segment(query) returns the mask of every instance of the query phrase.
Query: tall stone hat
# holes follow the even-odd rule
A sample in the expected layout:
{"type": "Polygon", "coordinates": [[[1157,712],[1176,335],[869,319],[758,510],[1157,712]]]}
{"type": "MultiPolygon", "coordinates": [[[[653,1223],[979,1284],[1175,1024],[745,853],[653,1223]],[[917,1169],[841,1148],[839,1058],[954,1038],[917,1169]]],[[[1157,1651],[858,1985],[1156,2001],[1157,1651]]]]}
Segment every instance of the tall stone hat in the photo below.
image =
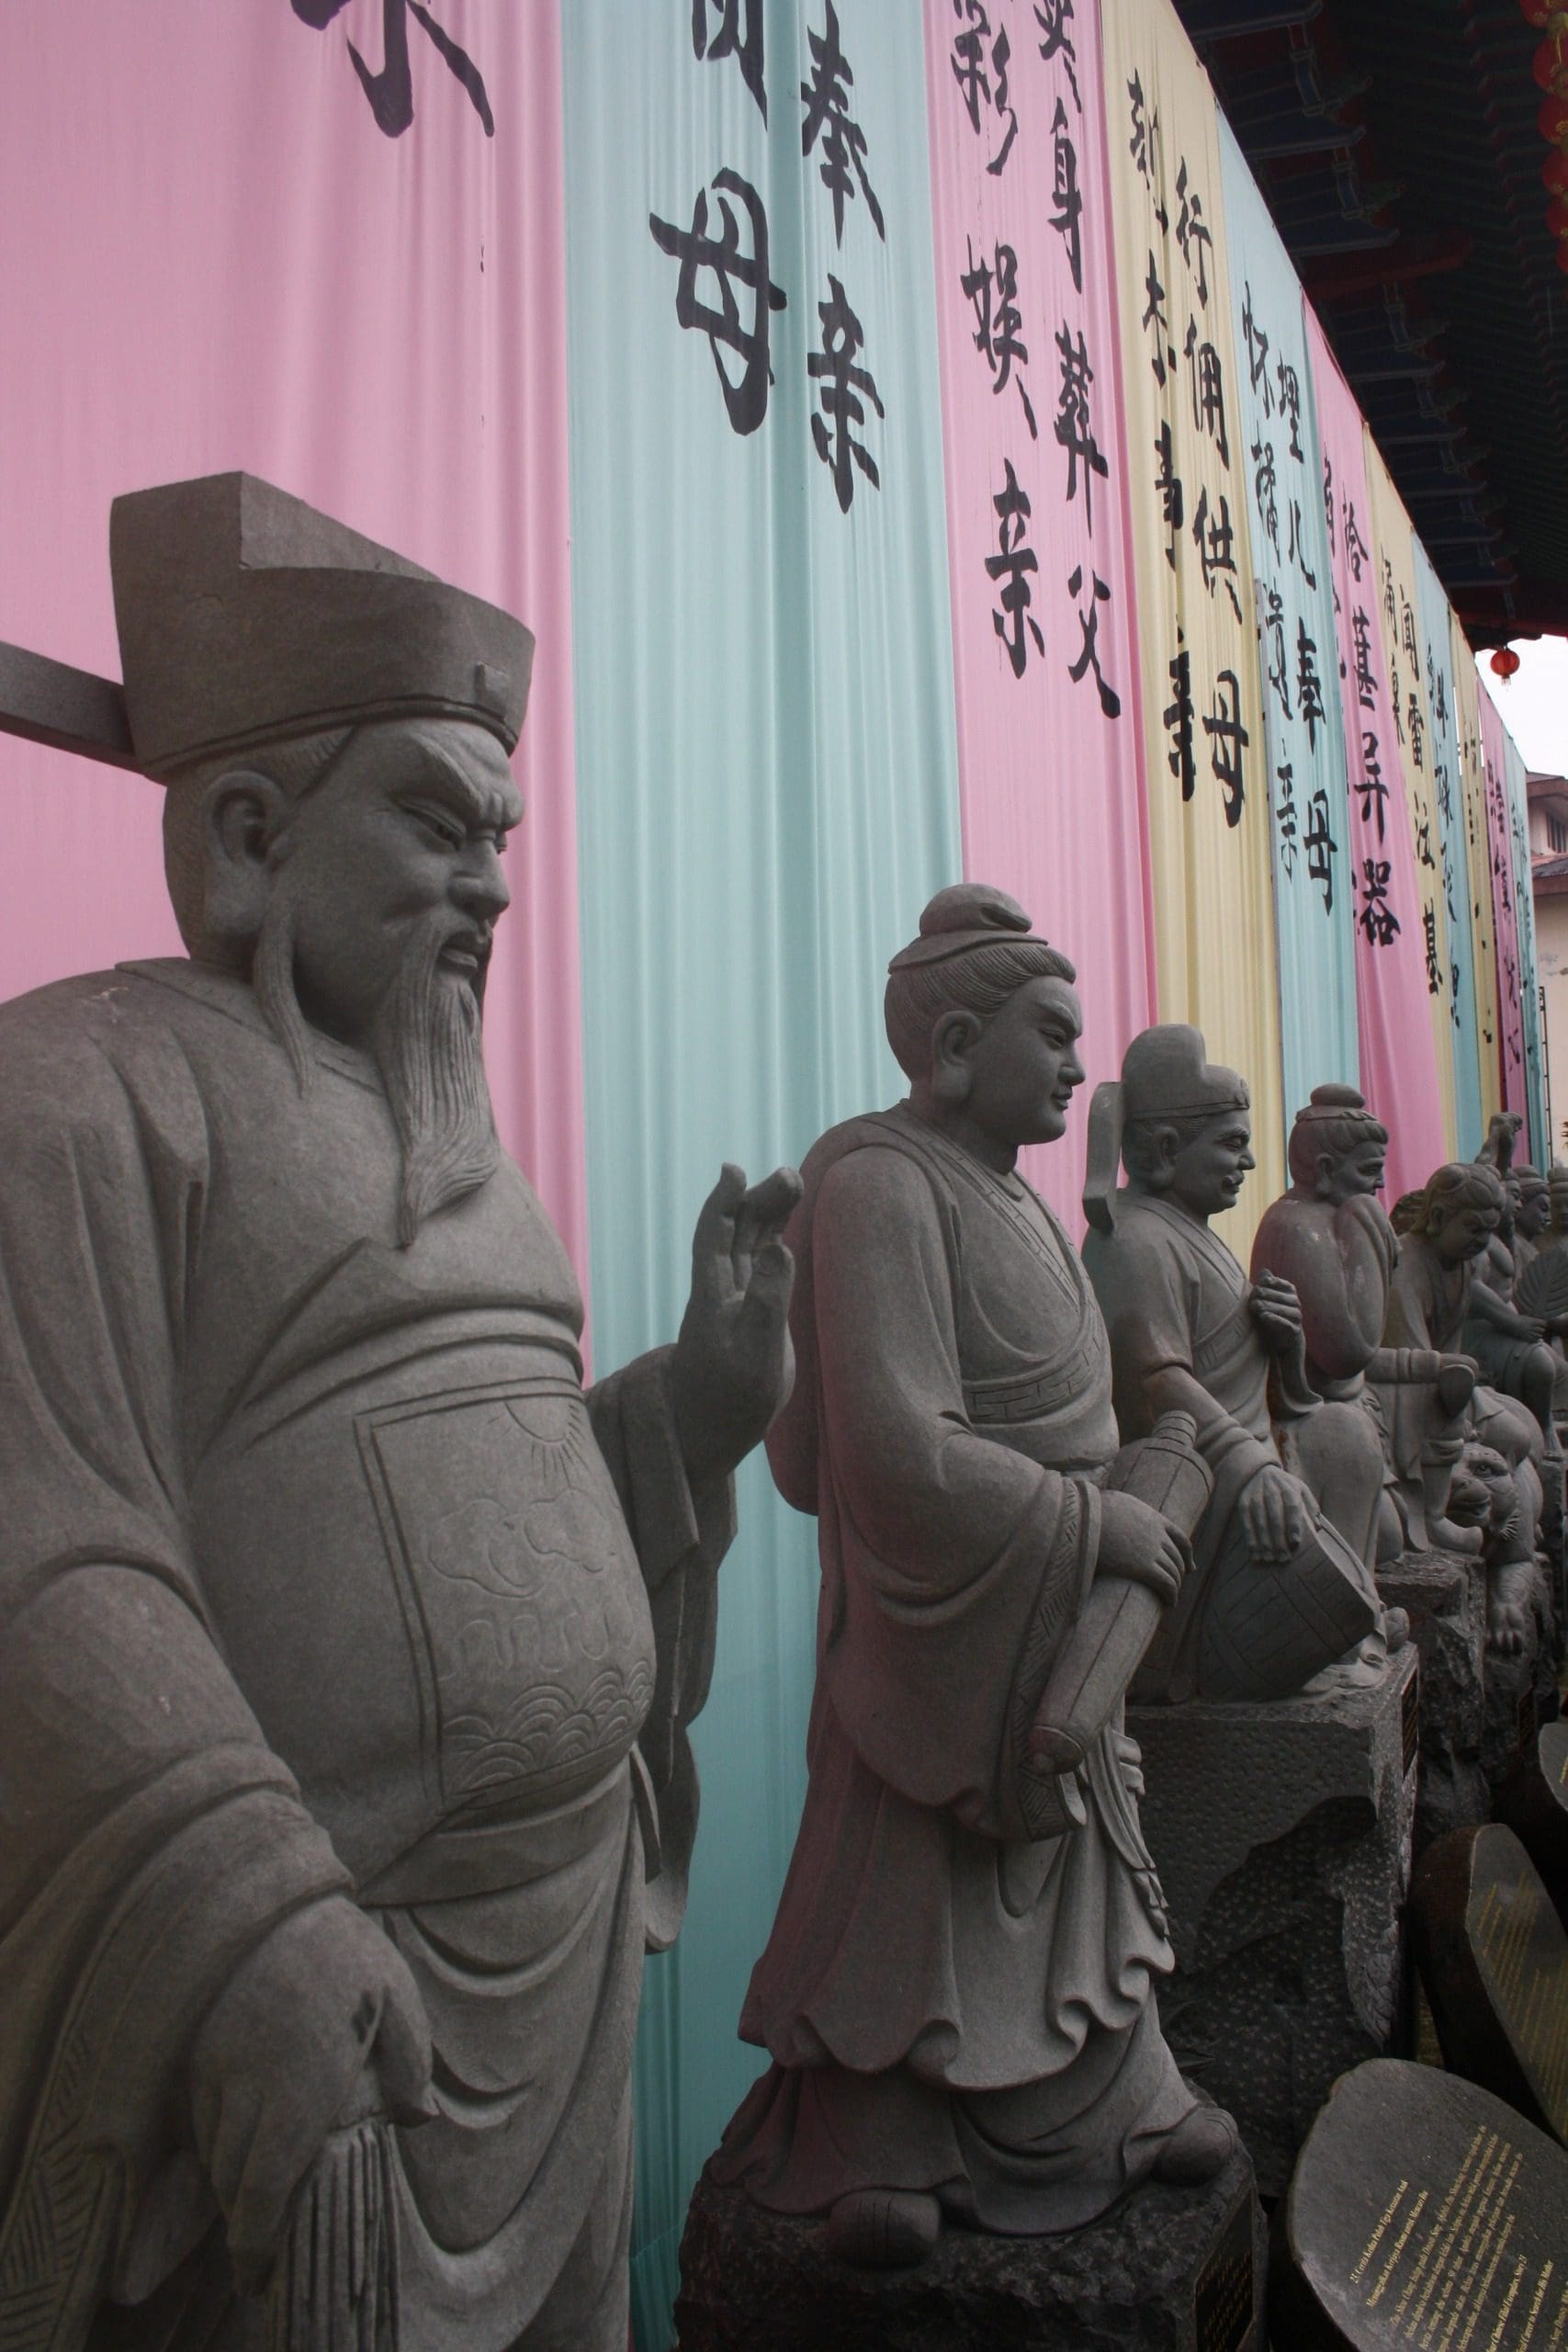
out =
{"type": "Polygon", "coordinates": [[[190,764],[319,729],[408,716],[455,718],[487,728],[511,753],[521,728],[531,674],[535,639],[520,622],[263,481],[237,471],[136,492],[114,500],[110,521],[110,560],[129,719],[138,764],[164,780],[190,764]]]}
{"type": "Polygon", "coordinates": [[[1124,1055],[1120,1081],[1105,1081],[1096,1088],[1090,1105],[1083,1204],[1088,1222],[1105,1234],[1113,1230],[1115,1196],[1124,1128],[1143,1119],[1179,1119],[1248,1111],[1251,1102],[1246,1082],[1232,1069],[1207,1062],[1202,1033],[1188,1023],[1163,1023],[1144,1030],[1131,1041],[1124,1055]]]}

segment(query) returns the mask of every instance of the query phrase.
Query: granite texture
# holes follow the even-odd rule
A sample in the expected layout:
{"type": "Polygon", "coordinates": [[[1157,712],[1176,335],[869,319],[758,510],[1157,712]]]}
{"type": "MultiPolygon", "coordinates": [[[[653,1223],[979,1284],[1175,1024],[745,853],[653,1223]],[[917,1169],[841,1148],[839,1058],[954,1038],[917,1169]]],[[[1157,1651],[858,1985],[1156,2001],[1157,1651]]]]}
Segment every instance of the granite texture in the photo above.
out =
{"type": "Polygon", "coordinates": [[[1421,1666],[1419,1769],[1414,1829],[1414,1852],[1417,1860],[1435,1838],[1454,1828],[1477,1825],[1490,1817],[1492,1798],[1481,1764],[1486,1665],[1484,1576],[1478,1561],[1444,1550],[1404,1553],[1378,1571],[1379,1590],[1386,1605],[1404,1608],[1421,1666]]]}
{"type": "Polygon", "coordinates": [[[934,2254],[914,2269],[875,2273],[844,2266],[826,2254],[821,2223],[766,2212],[705,2174],[694,2197],[681,2249],[682,2290],[674,2309],[681,2352],[1011,2352],[1048,2346],[1052,2352],[1262,2352],[1261,2309],[1266,2264],[1266,2236],[1247,2156],[1238,2151],[1217,2177],[1199,2188],[1142,2188],[1099,2222],[1061,2238],[1010,2238],[956,2230],[944,2233],[934,2254]],[[1246,2293],[1245,2250],[1250,2227],[1251,2306],[1246,2293]],[[1201,2291],[1206,2324],[1200,2334],[1196,2307],[1201,2291]]]}
{"type": "Polygon", "coordinates": [[[1285,2188],[1298,2148],[1337,2075],[1390,2047],[1402,1996],[1401,1909],[1411,1866],[1416,1775],[1404,1770],[1406,1690],[1418,1667],[1412,1645],[1390,1658],[1376,1686],[1320,1699],[1128,1710],[1128,1728],[1144,1750],[1145,1831],[1166,1891],[1177,1969],[1161,1994],[1161,2020],[1181,2069],[1236,2117],[1265,2196],[1285,2188]]]}

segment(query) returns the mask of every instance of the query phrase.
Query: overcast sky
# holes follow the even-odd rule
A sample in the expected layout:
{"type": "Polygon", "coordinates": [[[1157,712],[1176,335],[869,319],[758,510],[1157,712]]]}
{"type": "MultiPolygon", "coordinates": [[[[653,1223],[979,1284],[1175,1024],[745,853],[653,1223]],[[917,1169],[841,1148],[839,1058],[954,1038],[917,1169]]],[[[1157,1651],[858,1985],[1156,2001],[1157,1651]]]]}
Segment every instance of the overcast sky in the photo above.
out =
{"type": "Polygon", "coordinates": [[[1568,775],[1568,639],[1552,635],[1534,640],[1520,640],[1514,646],[1522,665],[1510,680],[1498,679],[1490,669],[1490,652],[1479,656],[1480,672],[1529,770],[1568,775]]]}

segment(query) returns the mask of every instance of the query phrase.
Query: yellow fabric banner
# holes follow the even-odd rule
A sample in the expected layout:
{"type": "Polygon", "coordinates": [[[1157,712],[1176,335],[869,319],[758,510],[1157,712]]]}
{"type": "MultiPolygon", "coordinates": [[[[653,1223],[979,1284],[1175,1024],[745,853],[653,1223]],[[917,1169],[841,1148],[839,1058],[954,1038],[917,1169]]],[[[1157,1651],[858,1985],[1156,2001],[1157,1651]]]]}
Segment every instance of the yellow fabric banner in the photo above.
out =
{"type": "Polygon", "coordinates": [[[1473,654],[1456,616],[1450,612],[1452,671],[1466,840],[1476,1021],[1480,1066],[1481,1118],[1483,1134],[1493,1115],[1502,1109],[1497,981],[1484,763],[1481,737],[1480,692],[1473,654]]]}
{"type": "Polygon", "coordinates": [[[1251,1086],[1257,1173],[1220,1228],[1245,1261],[1258,1217],[1284,1187],[1283,1111],[1269,786],[1241,421],[1222,205],[1222,169],[1213,93],[1168,0],[1101,0],[1108,159],[1116,243],[1130,514],[1136,583],[1160,1019],[1198,1023],[1212,1058],[1239,1069],[1251,1086]]]}
{"type": "Polygon", "coordinates": [[[1431,753],[1433,729],[1421,661],[1412,524],[1369,427],[1363,427],[1364,458],[1368,488],[1379,622],[1397,749],[1409,815],[1423,929],[1423,941],[1446,1152],[1450,1159],[1458,1149],[1452,1031],[1456,1012],[1448,941],[1442,865],[1443,848],[1431,753]]]}

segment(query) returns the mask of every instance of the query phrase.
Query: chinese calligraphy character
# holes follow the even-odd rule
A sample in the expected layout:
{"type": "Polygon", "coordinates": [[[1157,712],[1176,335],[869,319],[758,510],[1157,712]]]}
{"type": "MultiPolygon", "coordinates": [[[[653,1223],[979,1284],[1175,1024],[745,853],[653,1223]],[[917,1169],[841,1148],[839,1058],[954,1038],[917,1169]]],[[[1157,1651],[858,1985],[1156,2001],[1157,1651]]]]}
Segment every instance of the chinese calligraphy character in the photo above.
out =
{"type": "Polygon", "coordinates": [[[1247,347],[1250,388],[1261,401],[1265,419],[1272,415],[1273,396],[1268,375],[1268,357],[1270,337],[1257,325],[1253,313],[1250,283],[1244,286],[1244,306],[1242,322],[1247,347]]]}
{"type": "MultiPolygon", "coordinates": [[[[1110,601],[1111,588],[1095,574],[1088,606],[1077,613],[1083,639],[1079,659],[1069,666],[1069,675],[1075,684],[1080,683],[1089,669],[1093,670],[1102,714],[1109,718],[1117,718],[1121,710],[1120,695],[1103,676],[1097,650],[1100,603],[1110,601]]],[[[1067,583],[1069,594],[1077,600],[1082,588],[1083,573],[1081,566],[1074,568],[1067,583]]]]}
{"type": "Polygon", "coordinates": [[[1321,681],[1317,669],[1315,642],[1307,632],[1303,617],[1298,616],[1297,653],[1297,692],[1300,713],[1308,729],[1309,749],[1314,752],[1317,728],[1321,724],[1326,727],[1326,715],[1321,681]]]}
{"type": "Polygon", "coordinates": [[[1293,881],[1298,847],[1297,837],[1297,812],[1293,798],[1293,773],[1292,763],[1281,763],[1278,767],[1275,813],[1276,826],[1280,844],[1280,858],[1288,878],[1293,881]]]}
{"type": "Polygon", "coordinates": [[[1164,420],[1155,446],[1158,465],[1156,486],[1162,502],[1162,518],[1168,529],[1166,558],[1173,571],[1176,567],[1175,538],[1184,526],[1183,484],[1174,469],[1174,449],[1171,424],[1164,420]]]}
{"type": "Polygon", "coordinates": [[[1345,537],[1348,560],[1353,580],[1359,583],[1363,565],[1370,552],[1359,532],[1353,503],[1347,497],[1344,503],[1345,514],[1345,537]]]}
{"type": "Polygon", "coordinates": [[[1025,627],[1040,654],[1044,652],[1043,635],[1029,609],[1032,600],[1028,575],[1038,571],[1038,559],[1026,543],[1025,526],[1032,512],[1031,502],[1018,483],[1010,460],[1006,460],[1004,490],[992,499],[998,520],[998,553],[986,560],[986,571],[993,582],[1005,580],[998,609],[993,609],[994,629],[1006,647],[1015,679],[1022,677],[1029,659],[1025,627]]]}
{"type": "Polygon", "coordinates": [[[1233,670],[1220,671],[1215,680],[1216,704],[1214,711],[1203,717],[1202,726],[1211,741],[1211,768],[1224,793],[1224,812],[1227,826],[1234,828],[1239,821],[1245,803],[1243,752],[1251,739],[1240,718],[1240,684],[1233,670]]]}
{"type": "Polygon", "coordinates": [[[786,297],[768,275],[768,233],[765,209],[754,188],[728,167],[714,176],[722,229],[718,238],[709,236],[707,192],[699,190],[689,232],[649,215],[649,228],[659,249],[681,262],[676,298],[677,322],[682,329],[696,327],[708,337],[731,428],[740,436],[755,431],[764,420],[772,378],[769,357],[770,311],[785,308],[786,297]],[[716,275],[722,308],[716,309],[696,299],[698,274],[706,270],[716,275]],[[739,221],[728,198],[738,197],[750,223],[752,253],[740,251],[739,221]],[[743,325],[731,280],[753,293],[751,322],[743,325]],[[724,364],[723,350],[734,352],[743,364],[739,379],[732,379],[724,364]]]}
{"type": "Polygon", "coordinates": [[[1437,864],[1432,846],[1430,819],[1423,813],[1416,816],[1414,828],[1416,864],[1436,872],[1437,864]]]}
{"type": "Polygon", "coordinates": [[[1053,199],[1056,209],[1050,218],[1050,226],[1063,236],[1075,289],[1082,293],[1081,218],[1084,199],[1078,181],[1076,151],[1068,132],[1066,111],[1058,96],[1053,119],[1053,199]]]}
{"type": "Polygon", "coordinates": [[[807,33],[812,61],[812,79],[800,85],[800,96],[807,106],[802,133],[802,153],[808,156],[819,135],[824,132],[819,176],[832,197],[836,243],[841,247],[844,202],[854,194],[852,168],[880,238],[886,239],[881,207],[868,179],[865,162],[866,143],[863,131],[848,113],[848,97],[855,77],[842,51],[834,0],[825,0],[826,20],[823,33],[807,33]]]}
{"type": "Polygon", "coordinates": [[[1158,111],[1145,117],[1145,96],[1136,72],[1126,85],[1131,107],[1129,152],[1140,178],[1149,189],[1154,201],[1154,216],[1164,234],[1168,228],[1168,215],[1163,200],[1163,158],[1158,111]]]}
{"type": "Polygon", "coordinates": [[[1073,0],[1035,0],[1033,14],[1044,38],[1040,44],[1039,52],[1043,61],[1049,63],[1054,57],[1060,55],[1077,107],[1081,114],[1082,107],[1076,71],[1076,49],[1066,28],[1073,15],[1073,0]]]}
{"type": "Polygon", "coordinates": [[[1416,690],[1412,687],[1408,699],[1406,720],[1408,742],[1415,765],[1419,769],[1424,769],[1424,722],[1416,690]]]}
{"type": "Polygon", "coordinates": [[[1333,488],[1333,470],[1331,459],[1325,451],[1324,458],[1324,502],[1327,537],[1332,557],[1337,557],[1337,546],[1336,532],[1336,509],[1333,488]]]}
{"type": "Polygon", "coordinates": [[[1179,779],[1183,803],[1194,797],[1196,780],[1194,748],[1195,711],[1191,690],[1191,651],[1179,643],[1179,650],[1168,665],[1174,700],[1163,712],[1162,722],[1172,741],[1167,763],[1172,775],[1179,779]]]}
{"type": "MultiPolygon", "coordinates": [[[[407,17],[411,12],[440,56],[467,94],[489,137],[494,135],[494,120],[482,76],[465,51],[443,29],[421,0],[382,0],[384,68],[373,74],[352,40],[346,44],[351,61],[378,127],[389,137],[399,137],[412,122],[414,111],[407,17]]],[[[347,0],[291,0],[295,16],[313,29],[323,30],[347,4],[347,0]]]]}
{"type": "Polygon", "coordinates": [[[993,394],[1001,394],[1010,379],[1015,382],[1032,439],[1038,437],[1036,420],[1021,375],[1012,376],[1013,362],[1025,365],[1030,356],[1019,332],[1023,320],[1017,300],[1017,257],[1012,246],[998,242],[994,251],[994,270],[982,255],[977,262],[971,243],[968,247],[969,270],[960,278],[963,290],[975,311],[977,328],[973,340],[993,374],[993,394]]]}
{"type": "Polygon", "coordinates": [[[1423,923],[1427,976],[1429,995],[1442,994],[1442,978],[1438,951],[1437,913],[1435,905],[1427,904],[1423,910],[1423,923]]]}
{"type": "Polygon", "coordinates": [[[1260,623],[1260,632],[1267,641],[1267,675],[1269,684],[1274,688],[1285,717],[1292,716],[1283,598],[1280,589],[1270,585],[1266,588],[1266,610],[1260,623]]]}
{"type": "Polygon", "coordinates": [[[1213,596],[1216,577],[1223,577],[1236,619],[1243,617],[1235,585],[1236,568],[1234,550],[1235,532],[1228,510],[1228,498],[1221,492],[1217,516],[1211,520],[1206,486],[1201,489],[1192,527],[1192,537],[1199,552],[1203,583],[1210,596],[1213,596]]]}
{"type": "Polygon", "coordinates": [[[732,56],[736,60],[744,85],[758,107],[764,125],[768,119],[764,78],[763,0],[692,0],[692,38],[695,58],[716,63],[732,56]],[[709,34],[709,14],[716,13],[719,22],[709,34]]]}
{"type": "Polygon", "coordinates": [[[1153,347],[1149,360],[1157,383],[1162,387],[1166,384],[1168,364],[1174,366],[1177,355],[1173,345],[1168,344],[1168,323],[1161,306],[1165,299],[1165,289],[1157,276],[1155,258],[1151,248],[1148,254],[1148,265],[1145,281],[1145,307],[1141,322],[1144,328],[1153,327],[1153,347]]]}
{"type": "Polygon", "coordinates": [[[1361,823],[1374,822],[1380,845],[1385,838],[1385,814],[1388,788],[1382,774],[1377,735],[1365,729],[1362,733],[1362,776],[1354,780],[1354,788],[1360,798],[1361,823]]]}
{"type": "Polygon", "coordinates": [[[870,371],[854,364],[864,341],[861,323],[847,302],[840,282],[829,273],[829,300],[818,305],[824,347],[807,357],[807,375],[824,385],[819,400],[823,414],[811,416],[812,437],[820,459],[830,467],[840,511],[848,513],[854,493],[853,468],[857,466],[874,488],[880,486],[877,467],[864,446],[854,438],[851,427],[863,424],[866,411],[858,395],[863,391],[881,418],[886,413],[870,371]],[[824,416],[833,422],[830,435],[824,416]]]}
{"type": "Polygon", "coordinates": [[[1325,914],[1331,914],[1333,907],[1333,860],[1338,852],[1330,829],[1328,798],[1325,789],[1317,788],[1309,800],[1309,826],[1303,838],[1303,845],[1307,854],[1306,875],[1323,888],[1325,914]]]}
{"type": "Polygon", "coordinates": [[[1188,270],[1196,275],[1200,306],[1206,309],[1210,295],[1206,270],[1206,253],[1213,243],[1212,233],[1202,220],[1202,201],[1194,187],[1190,193],[1186,158],[1180,158],[1175,188],[1180,203],[1175,237],[1188,270]]]}
{"type": "Polygon", "coordinates": [[[955,37],[950,62],[975,134],[980,135],[982,101],[1009,125],[1000,149],[987,165],[987,175],[1001,175],[1018,130],[1016,111],[1009,104],[1008,70],[1010,48],[1005,29],[998,31],[993,42],[990,61],[995,85],[987,77],[984,43],[991,36],[988,17],[981,0],[953,0],[954,16],[967,28],[955,37]]]}
{"type": "Polygon", "coordinates": [[[1368,855],[1363,862],[1362,895],[1364,901],[1358,921],[1370,944],[1385,948],[1399,935],[1401,924],[1385,899],[1391,878],[1391,861],[1375,859],[1368,855]]]}
{"type": "Polygon", "coordinates": [[[1209,341],[1199,342],[1196,322],[1190,318],[1184,349],[1189,365],[1194,426],[1200,433],[1207,433],[1213,438],[1223,463],[1228,468],[1230,464],[1224,400],[1223,369],[1214,345],[1209,341]]]}
{"type": "Polygon", "coordinates": [[[1066,454],[1068,469],[1066,498],[1070,503],[1076,496],[1080,458],[1084,469],[1086,522],[1092,531],[1092,477],[1108,475],[1108,462],[1093,438],[1089,393],[1095,376],[1088,357],[1084,335],[1080,329],[1075,345],[1069,327],[1064,322],[1055,340],[1062,359],[1058,411],[1054,428],[1055,436],[1066,454]]]}
{"type": "Polygon", "coordinates": [[[1371,664],[1371,627],[1370,616],[1364,607],[1359,606],[1353,611],[1351,623],[1354,650],[1355,677],[1359,702],[1363,709],[1376,708],[1375,678],[1371,664]]]}
{"type": "Polygon", "coordinates": [[[1299,439],[1302,397],[1298,373],[1294,367],[1281,359],[1277,365],[1276,379],[1280,413],[1288,422],[1290,430],[1289,453],[1297,462],[1304,462],[1304,454],[1299,439]]]}
{"type": "Polygon", "coordinates": [[[1264,437],[1253,444],[1250,452],[1255,466],[1254,485],[1256,500],[1265,532],[1279,555],[1276,465],[1272,442],[1264,437]]]}
{"type": "Polygon", "coordinates": [[[1310,589],[1316,590],[1315,575],[1307,563],[1300,501],[1292,497],[1291,503],[1291,518],[1289,533],[1289,545],[1286,560],[1296,562],[1310,589]]]}

